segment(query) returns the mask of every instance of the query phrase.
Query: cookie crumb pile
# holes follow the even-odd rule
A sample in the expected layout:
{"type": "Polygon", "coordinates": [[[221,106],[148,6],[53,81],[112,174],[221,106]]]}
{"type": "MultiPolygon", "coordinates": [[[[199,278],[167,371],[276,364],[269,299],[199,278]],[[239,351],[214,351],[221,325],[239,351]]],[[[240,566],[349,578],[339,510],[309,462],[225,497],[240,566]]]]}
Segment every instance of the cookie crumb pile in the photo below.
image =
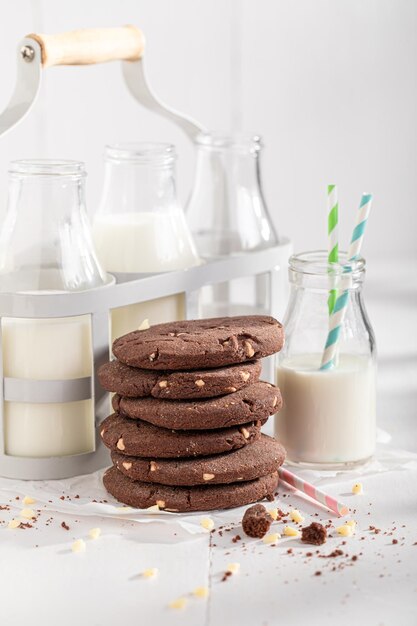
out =
{"type": "Polygon", "coordinates": [[[282,326],[274,318],[265,316],[247,316],[166,323],[133,332],[116,340],[113,345],[113,352],[117,359],[102,366],[99,371],[100,382],[107,391],[115,392],[112,402],[115,413],[101,422],[100,433],[103,441],[110,450],[113,466],[105,473],[103,481],[108,491],[121,502],[139,508],[157,507],[172,512],[179,512],[231,508],[267,498],[272,500],[278,483],[278,469],[285,459],[285,450],[277,440],[260,433],[262,425],[281,408],[282,401],[279,389],[272,384],[260,381],[261,359],[279,351],[283,345],[284,335],[282,326]]]}

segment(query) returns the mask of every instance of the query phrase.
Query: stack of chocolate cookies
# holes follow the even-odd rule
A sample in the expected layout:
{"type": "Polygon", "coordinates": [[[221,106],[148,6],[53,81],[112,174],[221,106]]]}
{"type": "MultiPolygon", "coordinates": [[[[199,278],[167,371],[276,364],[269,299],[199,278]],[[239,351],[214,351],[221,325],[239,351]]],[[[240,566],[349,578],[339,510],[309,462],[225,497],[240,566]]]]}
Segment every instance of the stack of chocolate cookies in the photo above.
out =
{"type": "Polygon", "coordinates": [[[280,409],[282,403],[279,389],[268,383],[260,381],[261,363],[259,359],[279,351],[283,343],[283,328],[273,317],[249,316],[166,323],[130,333],[116,340],[113,345],[113,352],[117,360],[104,364],[99,371],[99,379],[105,389],[116,394],[112,400],[115,413],[104,420],[101,427],[101,436],[106,446],[110,448],[113,465],[104,475],[104,484],[108,491],[121,502],[139,508],[146,508],[155,505],[162,509],[178,512],[230,508],[273,497],[278,483],[278,469],[285,459],[285,451],[278,441],[261,433],[261,426],[280,409]]]}

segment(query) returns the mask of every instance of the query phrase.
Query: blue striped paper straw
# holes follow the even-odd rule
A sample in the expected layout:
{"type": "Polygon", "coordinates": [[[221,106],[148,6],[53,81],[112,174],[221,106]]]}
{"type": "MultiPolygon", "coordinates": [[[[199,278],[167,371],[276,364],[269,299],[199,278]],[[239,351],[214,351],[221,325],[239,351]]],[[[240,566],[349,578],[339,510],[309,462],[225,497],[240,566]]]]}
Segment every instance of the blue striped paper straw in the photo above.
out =
{"type": "MultiPolygon", "coordinates": [[[[325,345],[320,370],[325,370],[332,369],[335,365],[335,359],[340,335],[349,299],[349,289],[344,289],[337,298],[329,321],[329,331],[325,345]]],[[[354,261],[359,257],[368,218],[372,203],[372,194],[363,194],[356,217],[356,224],[352,234],[351,240],[348,252],[348,262],[354,261]]],[[[350,267],[344,267],[344,273],[347,274],[352,271],[350,267]]]]}

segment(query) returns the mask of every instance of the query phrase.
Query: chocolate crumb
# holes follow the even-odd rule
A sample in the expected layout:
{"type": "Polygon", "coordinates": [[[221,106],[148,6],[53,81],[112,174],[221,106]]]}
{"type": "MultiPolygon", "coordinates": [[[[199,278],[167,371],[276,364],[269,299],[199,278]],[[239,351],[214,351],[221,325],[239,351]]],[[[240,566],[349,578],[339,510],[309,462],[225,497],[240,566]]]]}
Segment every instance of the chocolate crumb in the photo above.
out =
{"type": "Polygon", "coordinates": [[[314,575],[317,576],[321,576],[322,574],[322,572],[320,571],[316,571],[314,575]]]}
{"type": "Polygon", "coordinates": [[[291,548],[287,549],[287,553],[290,554],[294,553],[293,552],[293,550],[294,549],[291,548]]]}
{"type": "Polygon", "coordinates": [[[28,522],[21,522],[19,526],[19,528],[24,529],[29,528],[33,528],[33,525],[28,522]]]}
{"type": "Polygon", "coordinates": [[[398,544],[398,540],[396,539],[392,539],[392,544],[398,544]]]}
{"type": "Polygon", "coordinates": [[[309,526],[302,528],[302,534],[301,538],[303,542],[315,545],[320,545],[325,543],[327,536],[327,532],[325,527],[321,524],[316,522],[312,522],[309,526]]]}
{"type": "Polygon", "coordinates": [[[335,558],[339,556],[341,556],[345,553],[343,551],[339,549],[336,549],[327,555],[320,554],[319,557],[322,558],[335,558]]]}
{"type": "Polygon", "coordinates": [[[63,500],[65,499],[65,496],[61,495],[63,496],[60,496],[60,499],[63,500]]]}
{"type": "Polygon", "coordinates": [[[357,555],[353,555],[351,558],[352,561],[357,561],[358,557],[357,555]]]}
{"type": "Polygon", "coordinates": [[[273,519],[264,506],[260,504],[253,505],[246,510],[242,520],[242,526],[243,530],[249,537],[258,538],[264,537],[268,531],[272,523],[273,519]]]}
{"type": "Polygon", "coordinates": [[[233,537],[232,540],[233,543],[236,543],[241,540],[241,536],[239,535],[237,535],[233,537]]]}
{"type": "Polygon", "coordinates": [[[64,520],[61,524],[61,527],[66,530],[69,530],[70,528],[65,522],[64,520]]]}

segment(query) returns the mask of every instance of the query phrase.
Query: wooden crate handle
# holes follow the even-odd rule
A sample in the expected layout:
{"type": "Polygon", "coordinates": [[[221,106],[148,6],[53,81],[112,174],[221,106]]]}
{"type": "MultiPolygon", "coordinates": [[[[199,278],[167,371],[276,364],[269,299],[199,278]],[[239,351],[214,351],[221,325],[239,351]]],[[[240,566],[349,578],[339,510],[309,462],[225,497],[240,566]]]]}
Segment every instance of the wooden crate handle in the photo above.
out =
{"type": "Polygon", "coordinates": [[[114,28],[82,29],[53,35],[37,34],[30,34],[26,37],[36,40],[42,49],[42,63],[43,67],[62,65],[84,65],[100,63],[117,60],[136,61],[143,55],[145,43],[144,35],[141,30],[132,25],[114,28]]]}

